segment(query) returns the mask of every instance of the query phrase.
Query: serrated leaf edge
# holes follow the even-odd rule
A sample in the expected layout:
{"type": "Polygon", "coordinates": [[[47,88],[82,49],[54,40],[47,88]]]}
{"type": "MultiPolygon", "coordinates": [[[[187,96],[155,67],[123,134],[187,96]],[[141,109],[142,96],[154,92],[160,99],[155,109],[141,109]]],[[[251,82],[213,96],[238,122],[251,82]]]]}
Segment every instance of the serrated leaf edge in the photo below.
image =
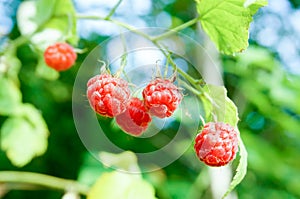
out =
{"type": "Polygon", "coordinates": [[[239,164],[236,170],[236,174],[235,174],[229,187],[223,196],[222,199],[225,199],[232,190],[243,180],[247,172],[247,160],[248,154],[245,146],[240,136],[239,139],[239,148],[240,150],[239,155],[240,157],[239,164]]]}

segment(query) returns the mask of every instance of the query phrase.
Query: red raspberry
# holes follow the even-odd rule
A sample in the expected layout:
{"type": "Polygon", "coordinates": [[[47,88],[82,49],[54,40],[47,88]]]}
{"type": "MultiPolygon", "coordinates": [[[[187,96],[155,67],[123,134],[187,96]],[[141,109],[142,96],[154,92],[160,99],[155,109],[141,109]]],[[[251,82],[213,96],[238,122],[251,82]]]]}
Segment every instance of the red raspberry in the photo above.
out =
{"type": "Polygon", "coordinates": [[[93,77],[88,81],[87,86],[87,96],[90,104],[94,111],[103,116],[109,117],[113,117],[125,111],[127,107],[128,102],[130,98],[130,91],[128,87],[128,83],[122,79],[113,77],[109,74],[100,74],[102,75],[97,75],[93,77]]]}
{"type": "Polygon", "coordinates": [[[169,79],[165,79],[157,78],[149,83],[144,89],[142,94],[145,101],[145,105],[151,114],[160,118],[163,118],[171,116],[176,109],[180,103],[182,99],[182,95],[177,86],[172,83],[169,79]]]}
{"type": "Polygon", "coordinates": [[[147,111],[144,105],[144,102],[138,98],[133,97],[135,98],[131,98],[130,102],[129,102],[127,110],[121,114],[117,116],[116,117],[116,121],[119,126],[126,132],[131,135],[135,136],[139,136],[140,135],[147,129],[148,125],[151,121],[152,120],[150,115],[147,111]]]}
{"type": "Polygon", "coordinates": [[[47,65],[54,69],[58,71],[61,71],[69,69],[74,63],[77,57],[77,55],[74,50],[72,46],[71,46],[66,43],[55,43],[55,44],[48,46],[44,53],[44,59],[47,65]]]}
{"type": "Polygon", "coordinates": [[[222,166],[227,164],[234,159],[238,150],[238,136],[239,134],[231,125],[220,122],[215,123],[211,122],[205,125],[201,133],[198,134],[195,139],[195,143],[194,148],[199,159],[209,166],[222,166]]]}

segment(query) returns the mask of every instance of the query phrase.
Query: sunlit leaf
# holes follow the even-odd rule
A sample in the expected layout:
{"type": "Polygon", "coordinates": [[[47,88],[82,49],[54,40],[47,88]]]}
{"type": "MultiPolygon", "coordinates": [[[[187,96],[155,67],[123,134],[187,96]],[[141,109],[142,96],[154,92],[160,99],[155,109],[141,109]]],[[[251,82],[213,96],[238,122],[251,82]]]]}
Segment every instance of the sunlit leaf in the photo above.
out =
{"type": "Polygon", "coordinates": [[[16,166],[22,167],[31,161],[34,157],[42,155],[46,151],[47,147],[47,143],[48,131],[47,127],[39,111],[33,106],[29,104],[21,106],[19,111],[18,116],[11,117],[6,120],[3,125],[1,129],[1,139],[0,141],[1,145],[1,149],[5,151],[8,157],[12,163],[16,166]]]}
{"type": "Polygon", "coordinates": [[[227,97],[227,91],[225,87],[224,86],[206,85],[204,88],[205,94],[201,97],[203,105],[205,109],[207,122],[217,120],[215,121],[227,123],[235,127],[236,127],[239,119],[238,116],[238,111],[236,105],[232,102],[230,98],[227,97]]]}
{"type": "Polygon", "coordinates": [[[238,114],[238,110],[236,106],[232,100],[230,98],[226,97],[225,112],[224,124],[225,123],[227,123],[233,126],[234,127],[236,127],[238,123],[239,119],[238,114]]]}
{"type": "Polygon", "coordinates": [[[142,199],[140,198],[147,199],[156,199],[154,189],[151,185],[141,178],[141,176],[136,174],[132,174],[115,171],[113,172],[107,172],[101,175],[97,181],[92,187],[88,194],[87,199],[97,199],[101,198],[110,199],[142,199]]]}
{"type": "Polygon", "coordinates": [[[6,78],[2,76],[0,76],[0,115],[9,115],[15,113],[18,109],[21,103],[22,94],[21,93],[19,89],[11,80],[6,78]]]}
{"type": "Polygon", "coordinates": [[[260,8],[267,5],[268,4],[268,0],[246,0],[244,4],[245,7],[249,7],[250,10],[252,15],[254,15],[258,10],[260,8]]]}
{"type": "Polygon", "coordinates": [[[21,66],[21,62],[20,61],[17,57],[14,51],[8,51],[10,50],[6,51],[4,55],[0,57],[0,77],[1,75],[1,74],[5,75],[17,85],[19,85],[19,79],[18,74],[20,70],[21,66]]]}
{"type": "Polygon", "coordinates": [[[76,19],[75,15],[76,13],[73,4],[71,0],[41,0],[37,1],[26,1],[21,3],[18,10],[17,15],[18,26],[21,34],[26,35],[31,37],[31,42],[39,49],[43,50],[49,45],[57,41],[64,41],[66,40],[72,44],[76,44],[78,41],[78,37],[76,31],[76,19]]]}
{"type": "Polygon", "coordinates": [[[250,22],[252,21],[252,17],[259,7],[266,5],[261,1],[249,2],[247,6],[244,5],[245,1],[243,0],[217,0],[213,1],[209,0],[197,0],[197,10],[200,16],[200,21],[202,26],[204,30],[215,44],[220,51],[226,54],[231,54],[245,50],[248,47],[249,29],[250,22]]]}

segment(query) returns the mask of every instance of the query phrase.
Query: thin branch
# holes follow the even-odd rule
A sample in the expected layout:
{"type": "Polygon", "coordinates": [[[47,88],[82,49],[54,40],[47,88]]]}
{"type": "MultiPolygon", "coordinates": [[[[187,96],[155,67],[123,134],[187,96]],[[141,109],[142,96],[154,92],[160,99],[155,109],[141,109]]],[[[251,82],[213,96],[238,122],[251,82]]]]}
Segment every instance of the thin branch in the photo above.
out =
{"type": "MultiPolygon", "coordinates": [[[[153,44],[157,46],[162,52],[166,57],[169,57],[168,53],[170,53],[167,48],[158,43],[158,40],[161,40],[170,36],[175,33],[192,25],[198,22],[200,17],[197,17],[179,26],[178,26],[167,32],[155,37],[150,36],[145,33],[138,30],[136,28],[125,23],[117,20],[104,18],[99,16],[91,15],[82,15],[78,14],[75,16],[79,19],[103,20],[108,21],[112,23],[122,27],[135,33],[143,37],[148,40],[153,42],[153,44]]],[[[174,63],[172,59],[169,59],[170,63],[174,69],[188,81],[197,89],[201,90],[202,89],[200,85],[199,84],[199,80],[197,80],[192,77],[184,71],[177,67],[175,63],[174,63]]]]}
{"type": "Polygon", "coordinates": [[[172,29],[167,32],[166,32],[162,34],[152,38],[152,41],[156,41],[161,40],[167,38],[176,33],[179,32],[179,31],[184,29],[193,25],[199,21],[200,17],[197,17],[193,19],[172,29]]]}
{"type": "Polygon", "coordinates": [[[109,20],[113,14],[114,14],[116,10],[119,6],[121,4],[122,0],[119,0],[116,5],[112,8],[108,15],[103,19],[108,20],[109,20]]]}
{"type": "Polygon", "coordinates": [[[64,191],[69,190],[73,190],[83,195],[87,195],[88,192],[90,188],[89,187],[74,180],[63,179],[61,178],[55,177],[48,175],[29,172],[9,171],[0,171],[0,183],[15,183],[28,184],[42,186],[53,189],[63,190],[64,191]]]}
{"type": "Polygon", "coordinates": [[[180,78],[179,80],[179,83],[184,87],[190,91],[194,94],[198,96],[199,96],[203,93],[202,92],[189,85],[189,84],[184,81],[183,82],[180,78]]]}

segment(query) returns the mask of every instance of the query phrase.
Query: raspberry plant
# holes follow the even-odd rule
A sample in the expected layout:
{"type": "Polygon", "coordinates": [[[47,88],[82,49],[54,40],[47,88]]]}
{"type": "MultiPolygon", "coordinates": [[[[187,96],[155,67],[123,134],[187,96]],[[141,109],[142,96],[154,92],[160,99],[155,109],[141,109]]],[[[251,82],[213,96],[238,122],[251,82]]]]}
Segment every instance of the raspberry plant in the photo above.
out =
{"type": "MultiPolygon", "coordinates": [[[[23,102],[19,82],[20,67],[24,67],[16,54],[25,45],[37,59],[31,63],[36,63],[35,73],[36,77],[59,82],[59,71],[66,70],[73,65],[77,57],[73,49],[78,46],[79,37],[76,31],[76,21],[82,19],[102,20],[124,28],[148,40],[159,48],[174,70],[184,80],[183,88],[196,95],[203,106],[205,114],[198,117],[204,117],[208,124],[204,126],[202,133],[196,136],[195,148],[197,156],[209,166],[223,166],[234,159],[239,148],[240,157],[236,173],[224,197],[230,193],[242,180],[246,174],[247,162],[247,153],[242,141],[235,130],[238,122],[237,109],[233,102],[227,97],[226,87],[200,84],[203,80],[195,78],[190,74],[177,66],[168,48],[161,44],[162,39],[168,38],[180,31],[190,27],[199,22],[205,32],[220,52],[229,55],[245,50],[248,46],[249,26],[253,16],[259,8],[266,5],[267,1],[221,0],[214,1],[204,0],[196,0],[196,8],[198,16],[170,30],[158,35],[151,36],[125,23],[112,18],[122,0],[113,7],[107,16],[82,15],[77,13],[71,0],[52,0],[22,1],[17,13],[19,37],[10,41],[1,52],[0,83],[0,114],[6,117],[1,129],[1,148],[14,165],[21,167],[27,164],[37,156],[43,155],[47,148],[48,128],[38,107],[23,102]],[[45,63],[54,69],[47,68],[45,63]],[[27,12],[28,9],[35,12],[27,12]]],[[[143,100],[132,96],[127,82],[122,78],[105,73],[92,75],[87,83],[86,96],[93,110],[100,115],[110,118],[116,118],[116,123],[127,133],[134,136],[142,134],[147,128],[153,115],[161,119],[172,116],[184,97],[177,85],[167,79],[159,78],[153,80],[147,84],[142,92],[143,100]]],[[[133,195],[137,198],[155,198],[154,188],[139,175],[134,177],[114,172],[108,172],[103,174],[91,190],[87,186],[75,181],[71,181],[42,174],[2,171],[0,175],[0,183],[19,182],[40,185],[53,188],[66,190],[70,184],[71,191],[88,196],[88,199],[122,197],[126,194],[129,199],[133,195]],[[114,193],[106,192],[113,189],[114,193]],[[106,189],[100,189],[104,184],[106,189]]],[[[127,153],[124,155],[106,154],[109,160],[114,160],[111,165],[121,169],[125,164],[127,169],[138,168],[136,157],[127,153]]],[[[75,195],[70,193],[64,195],[75,195]]]]}

